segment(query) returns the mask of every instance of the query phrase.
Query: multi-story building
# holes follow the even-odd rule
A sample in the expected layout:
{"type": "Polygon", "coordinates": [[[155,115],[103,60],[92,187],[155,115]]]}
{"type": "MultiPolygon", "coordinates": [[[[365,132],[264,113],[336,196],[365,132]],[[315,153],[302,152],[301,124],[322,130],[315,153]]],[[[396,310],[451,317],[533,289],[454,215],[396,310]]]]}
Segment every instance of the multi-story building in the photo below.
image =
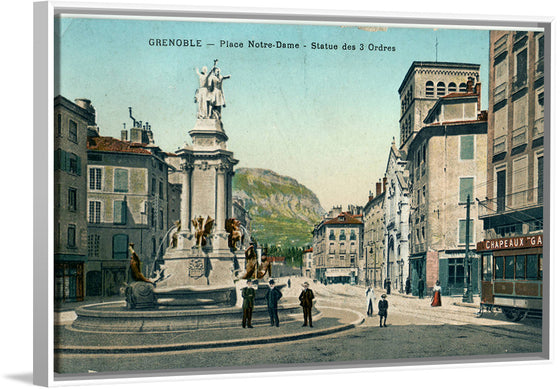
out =
{"type": "Polygon", "coordinates": [[[315,226],[313,234],[313,262],[315,266],[315,278],[325,283],[357,283],[360,271],[360,259],[362,255],[363,226],[362,215],[354,215],[348,212],[343,212],[332,218],[325,218],[315,226]]]}
{"type": "MultiPolygon", "coordinates": [[[[545,114],[544,59],[545,41],[544,33],[535,31],[490,31],[490,64],[487,154],[488,152],[486,199],[479,202],[479,216],[484,223],[485,239],[495,239],[539,235],[543,233],[543,222],[545,114]]],[[[502,277],[509,278],[514,277],[514,259],[519,272],[515,273],[516,279],[523,279],[521,268],[542,273],[542,246],[536,254],[524,255],[529,252],[514,248],[506,251],[494,252],[507,258],[502,277]]]]}
{"type": "Polygon", "coordinates": [[[384,252],[385,256],[384,267],[382,270],[383,286],[386,280],[390,281],[393,286],[396,284],[399,291],[403,290],[405,282],[409,274],[409,265],[408,261],[409,255],[409,199],[408,176],[406,154],[397,148],[393,140],[390,150],[385,174],[386,180],[385,191],[383,203],[384,209],[384,252]]]}
{"type": "Polygon", "coordinates": [[[302,258],[303,276],[310,278],[314,277],[315,273],[315,268],[313,262],[313,250],[314,249],[311,248],[304,250],[302,258]]]}
{"type": "Polygon", "coordinates": [[[383,278],[384,258],[384,203],[386,179],[382,182],[377,182],[375,196],[371,193],[363,210],[364,234],[363,242],[364,268],[362,273],[364,278],[359,281],[367,285],[381,286],[383,278]]]}
{"type": "Polygon", "coordinates": [[[84,275],[84,267],[87,262],[87,244],[86,205],[87,198],[86,181],[86,164],[87,160],[86,143],[86,136],[89,126],[95,126],[95,110],[88,100],[78,99],[74,103],[61,96],[57,96],[54,101],[54,216],[55,220],[54,233],[55,298],[56,302],[77,301],[83,300],[85,284],[84,275]]]}
{"type": "Polygon", "coordinates": [[[92,134],[88,137],[87,166],[88,193],[87,200],[88,246],[87,286],[86,295],[91,296],[110,296],[118,294],[124,283],[128,281],[129,254],[128,249],[129,243],[134,243],[136,251],[141,259],[142,272],[150,277],[155,261],[160,258],[168,242],[168,230],[176,220],[169,220],[170,211],[174,219],[178,213],[180,200],[170,200],[170,187],[174,194],[178,189],[168,184],[168,170],[173,169],[165,161],[166,154],[153,144],[153,137],[149,126],[143,126],[134,120],[134,126],[130,129],[131,139],[127,141],[127,132],[124,130],[120,139],[92,134]]]}
{"type": "MultiPolygon", "coordinates": [[[[468,270],[465,259],[467,247],[466,233],[468,228],[468,244],[472,249],[476,241],[483,236],[482,224],[477,218],[477,209],[473,204],[476,198],[482,198],[486,192],[486,161],[487,127],[486,112],[481,112],[480,100],[481,84],[469,78],[465,92],[454,92],[439,98],[427,114],[423,126],[410,143],[408,151],[409,183],[411,202],[410,225],[410,238],[411,246],[410,263],[412,292],[416,295],[419,276],[425,280],[425,286],[430,290],[439,279],[443,294],[462,294],[466,285],[465,280],[468,270]],[[467,213],[466,207],[469,207],[469,219],[467,213]]],[[[478,261],[474,260],[471,272],[475,286],[478,273],[478,261]]]]}
{"type": "Polygon", "coordinates": [[[423,121],[437,99],[448,94],[458,92],[466,92],[468,78],[472,77],[478,82],[480,73],[480,65],[476,64],[445,62],[429,62],[413,61],[398,90],[401,102],[400,131],[400,149],[406,152],[409,144],[423,125],[423,121]]]}

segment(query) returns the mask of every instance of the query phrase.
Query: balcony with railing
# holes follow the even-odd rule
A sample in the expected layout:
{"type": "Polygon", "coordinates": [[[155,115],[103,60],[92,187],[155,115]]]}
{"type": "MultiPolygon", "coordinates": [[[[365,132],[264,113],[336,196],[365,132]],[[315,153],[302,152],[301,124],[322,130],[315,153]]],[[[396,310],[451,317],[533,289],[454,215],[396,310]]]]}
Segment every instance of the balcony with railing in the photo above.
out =
{"type": "Polygon", "coordinates": [[[512,147],[516,147],[525,144],[527,144],[527,138],[528,140],[527,133],[528,127],[529,126],[525,125],[515,129],[512,133],[512,147]]]}
{"type": "Polygon", "coordinates": [[[534,123],[533,132],[533,139],[535,139],[544,136],[544,117],[539,118],[535,119],[534,123]]]}
{"type": "Polygon", "coordinates": [[[494,104],[496,104],[506,99],[507,97],[507,82],[505,82],[494,88],[494,104]]]}
{"type": "Polygon", "coordinates": [[[536,187],[531,189],[525,190],[491,199],[487,199],[479,202],[478,214],[480,218],[490,217],[528,209],[543,205],[543,188],[536,187]]]}
{"type": "Polygon", "coordinates": [[[494,57],[497,57],[501,54],[507,50],[507,41],[508,35],[506,34],[496,41],[494,47],[494,57]]]}
{"type": "Polygon", "coordinates": [[[494,141],[493,149],[494,153],[492,154],[496,155],[507,151],[506,145],[507,147],[507,139],[506,135],[505,135],[495,138],[494,141]]]}
{"type": "Polygon", "coordinates": [[[515,93],[520,90],[527,86],[527,74],[525,73],[520,73],[513,77],[512,88],[512,93],[515,93]]]}

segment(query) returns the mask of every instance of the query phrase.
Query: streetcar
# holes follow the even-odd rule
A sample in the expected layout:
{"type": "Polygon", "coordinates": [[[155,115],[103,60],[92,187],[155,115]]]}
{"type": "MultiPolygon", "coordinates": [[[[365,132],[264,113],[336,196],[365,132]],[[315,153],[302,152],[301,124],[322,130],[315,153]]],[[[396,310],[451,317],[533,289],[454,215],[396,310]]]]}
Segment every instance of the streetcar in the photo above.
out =
{"type": "Polygon", "coordinates": [[[533,235],[531,236],[519,236],[485,240],[477,243],[477,251],[482,260],[480,272],[481,288],[481,299],[479,315],[486,311],[491,312],[499,309],[509,320],[516,321],[522,320],[528,316],[542,317],[543,277],[543,235],[533,235]]]}

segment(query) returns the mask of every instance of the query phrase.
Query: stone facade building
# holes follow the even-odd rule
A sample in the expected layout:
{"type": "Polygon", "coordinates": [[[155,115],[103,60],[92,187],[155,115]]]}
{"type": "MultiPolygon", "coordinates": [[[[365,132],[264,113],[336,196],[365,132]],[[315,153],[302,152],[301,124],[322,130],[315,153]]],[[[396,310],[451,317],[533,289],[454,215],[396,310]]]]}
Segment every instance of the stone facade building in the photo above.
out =
{"type": "Polygon", "coordinates": [[[124,283],[128,281],[129,254],[128,249],[129,243],[133,243],[140,258],[143,275],[150,276],[155,262],[161,255],[168,242],[168,230],[175,220],[169,220],[170,209],[173,209],[172,217],[177,218],[179,199],[170,200],[170,188],[177,198],[177,188],[170,186],[168,182],[168,171],[173,168],[165,162],[166,155],[153,142],[153,137],[148,126],[139,127],[139,123],[134,120],[134,125],[130,130],[131,138],[128,142],[125,132],[120,139],[92,134],[88,138],[87,172],[88,192],[88,209],[87,213],[88,233],[88,262],[86,278],[88,296],[110,296],[119,294],[124,283]]]}
{"type": "Polygon", "coordinates": [[[393,141],[391,146],[386,169],[386,185],[383,203],[384,205],[384,267],[382,271],[383,286],[387,279],[395,287],[400,291],[404,288],[404,284],[409,274],[409,266],[408,262],[409,254],[409,199],[408,176],[406,154],[402,151],[398,149],[393,141]]]}
{"type": "Polygon", "coordinates": [[[315,266],[315,278],[324,283],[357,283],[360,275],[360,260],[363,256],[363,226],[362,215],[354,215],[348,212],[342,212],[332,218],[328,217],[324,219],[315,226],[313,234],[313,262],[315,266]]]}
{"type": "Polygon", "coordinates": [[[368,201],[364,207],[363,212],[364,231],[363,248],[364,262],[363,277],[360,281],[367,285],[382,286],[384,263],[384,206],[386,179],[382,182],[376,182],[376,195],[370,194],[368,201]]]}
{"type": "MultiPolygon", "coordinates": [[[[475,199],[484,197],[486,190],[486,161],[487,127],[486,112],[481,112],[480,101],[481,83],[475,83],[473,78],[467,80],[467,90],[463,92],[454,92],[441,97],[428,112],[424,121],[425,126],[420,129],[409,145],[407,158],[410,173],[409,184],[411,201],[410,228],[411,253],[410,258],[411,284],[413,293],[417,294],[417,284],[420,276],[424,279],[426,288],[430,290],[439,279],[443,295],[463,294],[468,268],[465,263],[466,241],[466,229],[469,225],[469,246],[474,249],[474,243],[483,236],[482,224],[477,218],[477,209],[474,205],[475,199]],[[467,200],[470,214],[468,224],[466,217],[467,200]]],[[[475,259],[472,268],[473,281],[476,286],[478,263],[475,259]]]]}
{"type": "Polygon", "coordinates": [[[86,215],[87,193],[86,186],[87,168],[86,136],[89,126],[95,126],[95,111],[88,100],[78,98],[75,103],[61,96],[57,96],[54,101],[54,232],[54,256],[55,302],[79,301],[83,300],[85,291],[85,267],[87,263],[87,232],[86,215]]]}

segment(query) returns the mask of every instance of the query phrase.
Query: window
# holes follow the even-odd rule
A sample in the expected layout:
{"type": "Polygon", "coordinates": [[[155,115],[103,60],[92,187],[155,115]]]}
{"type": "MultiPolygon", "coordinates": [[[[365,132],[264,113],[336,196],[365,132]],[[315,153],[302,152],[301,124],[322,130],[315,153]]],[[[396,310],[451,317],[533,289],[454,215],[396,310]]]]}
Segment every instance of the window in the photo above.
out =
{"type": "Polygon", "coordinates": [[[78,141],[77,130],[77,124],[75,121],[71,120],[69,120],[69,140],[75,143],[79,142],[78,141]]]}
{"type": "Polygon", "coordinates": [[[113,206],[113,223],[116,224],[126,224],[127,222],[127,202],[125,201],[119,200],[115,200],[113,206]]]}
{"type": "Polygon", "coordinates": [[[57,129],[57,135],[60,136],[62,135],[62,116],[61,114],[57,114],[57,121],[56,125],[57,129]]]}
{"type": "Polygon", "coordinates": [[[345,231],[343,230],[341,230],[339,236],[339,240],[346,240],[346,238],[345,231]]]}
{"type": "Polygon", "coordinates": [[[151,192],[152,196],[154,196],[156,192],[156,179],[154,178],[153,177],[151,181],[152,183],[151,188],[151,192]]]}
{"type": "Polygon", "coordinates": [[[426,96],[429,97],[434,96],[434,85],[432,81],[428,81],[427,83],[426,81],[425,92],[426,96]]]}
{"type": "Polygon", "coordinates": [[[474,158],[474,135],[466,135],[460,137],[460,159],[463,160],[473,160],[474,158]]]}
{"type": "Polygon", "coordinates": [[[524,50],[517,54],[516,59],[516,78],[515,82],[520,85],[524,85],[527,79],[527,50],[524,50]]]}
{"type": "Polygon", "coordinates": [[[459,203],[466,203],[467,201],[467,197],[469,197],[471,203],[474,201],[473,196],[474,178],[472,177],[462,177],[464,178],[460,178],[459,193],[459,203]]]}
{"type": "Polygon", "coordinates": [[[514,269],[515,257],[513,256],[506,256],[505,258],[505,262],[504,271],[505,279],[513,279],[514,277],[514,269]]]}
{"type": "Polygon", "coordinates": [[[122,169],[116,168],[114,174],[114,191],[117,192],[128,192],[128,170],[126,169],[122,169]]]}
{"type": "Polygon", "coordinates": [[[463,259],[449,259],[448,270],[448,285],[462,285],[464,282],[464,266],[463,259]]]}
{"type": "Polygon", "coordinates": [[[69,226],[68,224],[67,237],[67,243],[68,247],[73,248],[77,247],[76,246],[76,227],[74,224],[70,224],[69,226]]]}
{"type": "Polygon", "coordinates": [[[102,171],[101,168],[90,168],[89,171],[89,189],[92,190],[101,190],[102,171]]]}
{"type": "Polygon", "coordinates": [[[161,180],[159,183],[159,198],[163,199],[164,195],[163,183],[161,180]]]}
{"type": "MultiPolygon", "coordinates": [[[[466,221],[466,219],[459,220],[459,244],[465,244],[466,234],[466,221]]],[[[473,243],[474,223],[473,219],[470,219],[469,226],[469,244],[473,243]]]]}
{"type": "Polygon", "coordinates": [[[77,189],[73,188],[68,188],[68,210],[71,211],[77,211],[77,189]]]}
{"type": "Polygon", "coordinates": [[[455,83],[454,82],[450,82],[452,83],[449,83],[448,88],[448,93],[456,92],[457,91],[457,87],[455,83]]]}
{"type": "Polygon", "coordinates": [[[339,249],[339,253],[345,253],[346,251],[345,247],[345,243],[341,242],[343,243],[340,243],[339,249]]]}
{"type": "Polygon", "coordinates": [[[467,91],[467,84],[465,83],[461,83],[459,86],[459,92],[464,93],[468,92],[467,91]]]}
{"type": "Polygon", "coordinates": [[[515,278],[518,279],[525,279],[525,264],[526,266],[525,259],[525,255],[517,255],[515,259],[515,278]]]}
{"type": "Polygon", "coordinates": [[[335,250],[335,248],[334,243],[330,243],[329,246],[329,254],[334,254],[335,250]]]}
{"type": "Polygon", "coordinates": [[[440,97],[445,95],[446,88],[444,83],[443,82],[439,82],[437,85],[437,96],[440,97]]]}
{"type": "Polygon", "coordinates": [[[544,57],[544,35],[542,35],[538,38],[537,47],[537,59],[543,59],[544,57]]]}
{"type": "Polygon", "coordinates": [[[156,241],[155,237],[153,237],[151,238],[152,252],[152,256],[155,257],[156,253],[156,241]]]}
{"type": "Polygon", "coordinates": [[[350,233],[350,240],[356,240],[356,234],[354,230],[351,230],[350,233]]]}
{"type": "Polygon", "coordinates": [[[98,257],[99,255],[99,251],[100,235],[96,234],[92,234],[88,235],[88,257],[98,257]]]}
{"type": "Polygon", "coordinates": [[[79,162],[80,158],[75,154],[71,153],[68,153],[69,168],[68,172],[73,174],[80,175],[80,166],[79,162]]]}
{"type": "Polygon", "coordinates": [[[482,259],[483,261],[482,267],[483,275],[483,281],[491,281],[492,279],[492,258],[493,258],[491,254],[484,254],[482,259]]]}
{"type": "Polygon", "coordinates": [[[535,254],[531,255],[527,255],[526,260],[526,279],[531,280],[535,280],[539,278],[539,256],[535,254]]]}
{"type": "Polygon", "coordinates": [[[161,209],[159,212],[159,229],[163,230],[164,228],[164,221],[163,212],[161,209]]]}
{"type": "Polygon", "coordinates": [[[113,236],[112,259],[127,259],[128,255],[128,235],[124,234],[117,234],[113,236]]]}
{"type": "Polygon", "coordinates": [[[503,279],[504,275],[504,257],[496,257],[495,260],[495,279],[503,279]]]}
{"type": "Polygon", "coordinates": [[[422,202],[423,204],[426,200],[426,187],[427,186],[423,185],[422,192],[422,202]]]}
{"type": "Polygon", "coordinates": [[[151,209],[151,213],[150,211],[151,219],[151,223],[150,223],[152,227],[155,227],[156,225],[156,218],[157,216],[154,208],[152,206],[151,209]]]}
{"type": "Polygon", "coordinates": [[[90,201],[89,204],[89,209],[88,222],[90,223],[99,224],[101,221],[101,202],[99,201],[90,201]]]}

